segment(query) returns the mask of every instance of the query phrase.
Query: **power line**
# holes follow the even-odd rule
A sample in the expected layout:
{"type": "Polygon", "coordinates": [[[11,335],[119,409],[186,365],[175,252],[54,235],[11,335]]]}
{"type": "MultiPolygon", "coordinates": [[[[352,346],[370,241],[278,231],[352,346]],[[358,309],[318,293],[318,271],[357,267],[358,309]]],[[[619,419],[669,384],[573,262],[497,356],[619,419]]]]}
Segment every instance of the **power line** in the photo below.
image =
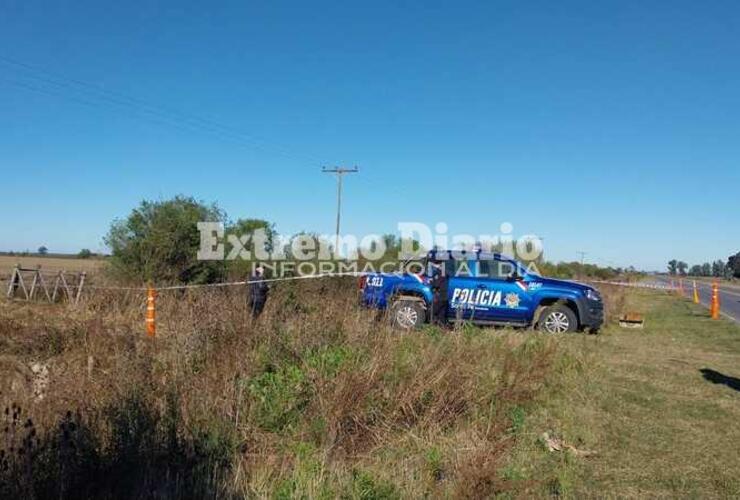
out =
{"type": "Polygon", "coordinates": [[[322,167],[322,173],[328,173],[335,174],[337,178],[337,206],[336,223],[335,246],[334,251],[335,257],[339,257],[339,242],[340,228],[341,206],[342,183],[343,175],[351,173],[357,173],[360,171],[356,166],[350,169],[346,168],[336,167],[332,169],[327,169],[326,167],[322,167]]]}
{"type": "MultiPolygon", "coordinates": [[[[28,91],[38,93],[43,95],[65,99],[96,109],[101,109],[100,103],[75,96],[66,96],[58,91],[47,88],[30,85],[24,82],[5,79],[0,80],[28,91]]],[[[156,119],[149,116],[143,117],[136,117],[160,125],[170,126],[186,132],[193,132],[194,130],[175,122],[170,122],[162,118],[156,119]]]]}
{"type": "MultiPolygon", "coordinates": [[[[82,102],[78,95],[65,95],[59,88],[80,94],[89,101],[83,104],[94,106],[109,104],[133,110],[165,120],[164,124],[181,129],[199,132],[207,132],[221,139],[229,139],[246,147],[254,148],[271,149],[285,156],[302,161],[308,160],[320,164],[320,160],[309,155],[297,155],[285,147],[213,120],[165,106],[148,102],[144,100],[107,89],[99,85],[53,73],[35,66],[0,55],[0,62],[22,69],[27,74],[23,76],[58,88],[51,91],[48,87],[34,88],[24,83],[11,81],[9,82],[24,89],[75,101],[82,102]]],[[[133,115],[138,119],[142,116],[133,115]]]]}

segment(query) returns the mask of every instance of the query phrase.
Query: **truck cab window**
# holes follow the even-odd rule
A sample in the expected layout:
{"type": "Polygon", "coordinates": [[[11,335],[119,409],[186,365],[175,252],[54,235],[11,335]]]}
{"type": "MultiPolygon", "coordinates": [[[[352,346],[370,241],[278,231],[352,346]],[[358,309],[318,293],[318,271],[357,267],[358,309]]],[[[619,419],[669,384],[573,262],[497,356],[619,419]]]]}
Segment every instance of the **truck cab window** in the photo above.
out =
{"type": "Polygon", "coordinates": [[[473,269],[475,263],[467,260],[456,260],[450,262],[454,262],[454,276],[461,277],[468,277],[473,276],[473,269]]]}
{"type": "Polygon", "coordinates": [[[483,278],[500,279],[506,279],[514,274],[515,268],[511,262],[498,260],[481,260],[479,263],[479,276],[483,278]]]}

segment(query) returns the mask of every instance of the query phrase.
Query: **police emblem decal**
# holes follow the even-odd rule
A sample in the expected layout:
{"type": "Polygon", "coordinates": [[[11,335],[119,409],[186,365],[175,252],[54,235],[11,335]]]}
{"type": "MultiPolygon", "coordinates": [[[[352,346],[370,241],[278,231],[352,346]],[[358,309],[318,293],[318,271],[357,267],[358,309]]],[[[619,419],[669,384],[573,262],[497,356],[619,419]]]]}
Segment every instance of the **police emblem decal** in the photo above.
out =
{"type": "Polygon", "coordinates": [[[510,308],[514,308],[518,307],[520,302],[520,298],[518,294],[514,293],[510,293],[505,296],[505,300],[506,306],[510,308]]]}

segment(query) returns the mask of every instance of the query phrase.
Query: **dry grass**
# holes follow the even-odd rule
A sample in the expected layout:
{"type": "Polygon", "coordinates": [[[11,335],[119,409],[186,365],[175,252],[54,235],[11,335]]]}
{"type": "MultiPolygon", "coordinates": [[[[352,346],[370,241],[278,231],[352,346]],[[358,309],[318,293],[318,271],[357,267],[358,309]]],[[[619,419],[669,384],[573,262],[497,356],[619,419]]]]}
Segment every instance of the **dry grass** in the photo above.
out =
{"type": "Polygon", "coordinates": [[[620,315],[625,312],[625,308],[627,299],[627,291],[626,287],[604,284],[597,285],[602,295],[604,304],[604,314],[606,325],[613,325],[617,323],[620,315]]]}
{"type": "Polygon", "coordinates": [[[247,318],[242,289],[161,293],[158,305],[158,338],[154,341],[143,337],[143,296],[121,292],[94,295],[77,311],[58,305],[1,304],[0,347],[18,381],[2,389],[2,396],[11,413],[21,406],[20,422],[30,418],[33,424],[12,435],[16,453],[30,428],[34,430],[35,449],[7,463],[5,494],[78,497],[119,496],[171,498],[201,496],[396,498],[426,496],[486,496],[504,492],[525,493],[533,483],[503,476],[501,465],[516,442],[522,413],[541,396],[559,356],[553,338],[538,334],[464,328],[452,333],[432,327],[408,336],[393,332],[371,312],[357,308],[355,282],[329,280],[320,282],[284,284],[276,288],[262,318],[256,324],[247,318]],[[39,361],[49,368],[50,378],[41,401],[33,399],[35,380],[26,367],[39,361]]]}
{"type": "Polygon", "coordinates": [[[357,308],[355,284],[337,279],[276,286],[263,317],[256,324],[247,318],[242,289],[162,293],[158,301],[158,337],[154,342],[143,335],[144,297],[138,292],[96,293],[77,311],[64,306],[0,302],[0,363],[3,403],[8,405],[8,422],[0,465],[0,496],[111,497],[405,498],[432,497],[738,497],[740,485],[733,472],[740,467],[737,389],[707,381],[700,370],[709,369],[739,378],[740,344],[737,325],[707,320],[706,312],[670,295],[602,286],[608,318],[614,318],[626,308],[647,314],[646,330],[633,332],[609,324],[600,335],[545,336],[536,332],[482,329],[466,326],[450,332],[431,327],[409,335],[392,331],[371,312],[357,308]],[[592,457],[545,451],[540,438],[545,430],[579,449],[597,451],[592,457]],[[38,388],[39,376],[28,369],[37,360],[49,368],[49,386],[38,388]]]}

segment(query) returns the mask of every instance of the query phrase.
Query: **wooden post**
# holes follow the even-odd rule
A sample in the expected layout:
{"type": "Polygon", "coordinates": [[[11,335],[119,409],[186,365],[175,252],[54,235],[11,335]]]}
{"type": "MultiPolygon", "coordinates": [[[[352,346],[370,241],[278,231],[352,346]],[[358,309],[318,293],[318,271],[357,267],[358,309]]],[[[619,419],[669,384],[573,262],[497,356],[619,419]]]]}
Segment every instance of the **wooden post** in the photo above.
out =
{"type": "Polygon", "coordinates": [[[60,277],[61,271],[59,271],[56,276],[55,278],[54,287],[52,294],[51,301],[52,303],[56,302],[57,298],[58,290],[60,281],[60,277]]]}
{"type": "Polygon", "coordinates": [[[34,271],[34,275],[30,290],[29,296],[29,300],[32,300],[37,286],[39,271],[39,266],[36,267],[38,268],[34,271]]]}
{"type": "Polygon", "coordinates": [[[79,302],[82,292],[82,291],[86,276],[86,272],[81,272],[80,276],[76,295],[74,304],[77,305],[79,302]]]}
{"type": "Polygon", "coordinates": [[[72,296],[71,291],[65,277],[65,272],[63,269],[60,273],[61,282],[63,286],[63,290],[65,291],[67,298],[67,302],[72,302],[72,296]]]}
{"type": "Polygon", "coordinates": [[[7,298],[12,298],[14,294],[15,288],[17,285],[17,278],[19,271],[19,265],[17,265],[12,272],[7,293],[7,298]]]}
{"type": "MultiPolygon", "coordinates": [[[[17,280],[20,287],[23,291],[25,296],[25,299],[28,300],[29,298],[28,290],[26,288],[22,273],[23,269],[19,265],[17,269],[17,280]]],[[[15,288],[18,289],[17,285],[15,288]]]]}
{"type": "Polygon", "coordinates": [[[44,291],[46,298],[48,302],[52,302],[46,283],[45,279],[43,277],[43,273],[39,273],[39,278],[41,286],[44,291]]]}

